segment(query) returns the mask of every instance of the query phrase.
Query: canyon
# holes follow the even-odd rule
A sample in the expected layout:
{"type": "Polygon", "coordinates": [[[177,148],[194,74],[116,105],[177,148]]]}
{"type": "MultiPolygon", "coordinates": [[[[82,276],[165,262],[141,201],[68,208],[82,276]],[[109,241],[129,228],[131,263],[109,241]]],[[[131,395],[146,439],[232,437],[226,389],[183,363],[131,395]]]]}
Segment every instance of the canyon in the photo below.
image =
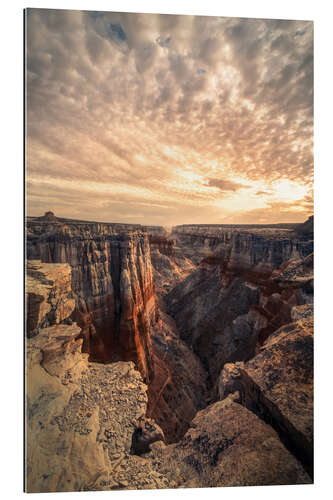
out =
{"type": "Polygon", "coordinates": [[[163,227],[60,219],[49,211],[45,216],[26,218],[26,490],[33,492],[289,484],[304,484],[313,482],[313,217],[303,224],[253,225],[183,225],[167,230],[163,227]]]}

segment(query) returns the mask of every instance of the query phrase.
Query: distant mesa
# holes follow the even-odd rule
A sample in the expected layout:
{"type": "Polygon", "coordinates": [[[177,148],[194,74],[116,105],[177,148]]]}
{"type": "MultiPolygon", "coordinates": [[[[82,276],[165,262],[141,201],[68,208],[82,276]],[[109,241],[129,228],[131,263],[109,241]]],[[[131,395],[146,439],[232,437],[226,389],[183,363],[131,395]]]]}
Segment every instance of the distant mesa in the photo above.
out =
{"type": "Polygon", "coordinates": [[[49,212],[45,212],[44,216],[39,217],[40,220],[50,222],[57,222],[58,220],[52,211],[47,211],[49,212]]]}

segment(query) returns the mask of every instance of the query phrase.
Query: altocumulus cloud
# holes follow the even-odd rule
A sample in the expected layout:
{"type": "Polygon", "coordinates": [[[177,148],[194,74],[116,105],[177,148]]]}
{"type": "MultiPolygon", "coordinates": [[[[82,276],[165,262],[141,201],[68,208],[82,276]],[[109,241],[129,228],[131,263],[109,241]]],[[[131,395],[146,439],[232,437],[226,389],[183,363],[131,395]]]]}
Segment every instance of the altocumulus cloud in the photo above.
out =
{"type": "Polygon", "coordinates": [[[154,224],[173,224],[191,222],[261,222],[302,220],[312,212],[313,155],[312,150],[313,122],[313,24],[307,21],[292,21],[72,11],[41,9],[27,9],[27,191],[28,213],[35,216],[51,208],[60,216],[154,224]]]}

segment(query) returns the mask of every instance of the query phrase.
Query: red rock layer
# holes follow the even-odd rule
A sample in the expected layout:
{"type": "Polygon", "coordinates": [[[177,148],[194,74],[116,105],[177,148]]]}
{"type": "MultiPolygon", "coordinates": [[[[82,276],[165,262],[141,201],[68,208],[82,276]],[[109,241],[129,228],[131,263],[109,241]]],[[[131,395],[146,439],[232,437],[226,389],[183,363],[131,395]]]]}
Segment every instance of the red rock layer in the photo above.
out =
{"type": "MultiPolygon", "coordinates": [[[[155,299],[152,268],[150,258],[148,234],[141,232],[131,232],[115,234],[113,227],[96,227],[85,224],[53,226],[53,231],[31,236],[28,242],[28,255],[38,255],[43,262],[68,262],[72,267],[72,288],[76,298],[76,306],[73,318],[81,328],[84,341],[83,352],[89,352],[91,360],[104,362],[120,360],[134,361],[146,381],[153,377],[153,360],[151,351],[150,326],[156,319],[155,299]]],[[[30,230],[35,230],[33,225],[30,230]]]]}
{"type": "Polygon", "coordinates": [[[218,229],[206,235],[207,228],[193,227],[174,233],[179,247],[183,248],[185,254],[189,255],[200,264],[186,279],[171,290],[166,296],[168,312],[175,320],[181,337],[194,351],[200,358],[210,375],[213,385],[220,370],[225,363],[240,360],[246,360],[255,355],[257,349],[271,333],[281,326],[291,321],[291,310],[293,306],[313,301],[313,276],[311,255],[312,241],[301,241],[287,231],[276,233],[262,231],[256,232],[218,229]]]}

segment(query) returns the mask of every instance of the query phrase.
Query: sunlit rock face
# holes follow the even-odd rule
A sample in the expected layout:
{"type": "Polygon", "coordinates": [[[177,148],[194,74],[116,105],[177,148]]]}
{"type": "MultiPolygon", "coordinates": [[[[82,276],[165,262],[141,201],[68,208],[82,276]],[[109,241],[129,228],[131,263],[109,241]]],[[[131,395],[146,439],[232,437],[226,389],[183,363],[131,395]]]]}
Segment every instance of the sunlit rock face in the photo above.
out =
{"type": "Polygon", "coordinates": [[[27,315],[26,320],[27,336],[31,337],[38,334],[40,328],[60,323],[69,318],[75,308],[75,301],[71,286],[71,267],[67,264],[51,264],[45,265],[37,261],[27,261],[26,270],[26,311],[27,315]]]}
{"type": "Polygon", "coordinates": [[[88,354],[81,353],[82,339],[77,338],[80,329],[76,324],[70,325],[63,324],[41,329],[40,334],[26,341],[26,365],[27,369],[26,392],[26,491],[32,492],[80,491],[87,490],[122,488],[129,484],[133,487],[165,487],[170,485],[170,481],[163,481],[163,476],[154,469],[149,462],[142,464],[143,460],[131,455],[133,436],[138,428],[143,427],[146,447],[155,441],[164,439],[158,427],[146,420],[147,396],[147,387],[132,362],[116,362],[107,365],[88,361],[88,354]],[[119,461],[123,462],[124,470],[119,470],[119,461]],[[141,464],[144,470],[138,471],[141,464]]]}
{"type": "MultiPolygon", "coordinates": [[[[176,284],[184,280],[195,268],[195,266],[191,260],[186,258],[181,248],[176,245],[176,240],[174,239],[162,228],[158,230],[154,228],[153,232],[149,234],[151,256],[151,260],[153,267],[155,289],[157,293],[163,296],[169,292],[176,284]]],[[[148,226],[147,230],[152,231],[148,226]]]]}
{"type": "Polygon", "coordinates": [[[109,362],[120,360],[133,360],[147,383],[149,383],[149,396],[148,413],[163,427],[167,441],[173,441],[182,435],[198,409],[204,407],[206,394],[206,374],[199,359],[179,337],[174,324],[170,324],[168,316],[157,307],[156,292],[162,296],[178,282],[184,279],[194,267],[191,262],[173,251],[173,241],[168,239],[165,229],[157,227],[146,227],[132,232],[132,225],[125,233],[122,225],[120,233],[118,225],[109,224],[62,222],[57,220],[57,224],[50,225],[48,221],[31,223],[28,227],[28,256],[39,257],[45,262],[68,262],[71,270],[71,284],[75,299],[75,309],[71,317],[82,329],[83,351],[88,352],[90,360],[109,362]]]}
{"type": "Polygon", "coordinates": [[[28,258],[37,257],[44,262],[55,263],[68,263],[71,267],[71,283],[76,302],[76,306],[72,317],[83,330],[84,351],[90,353],[90,359],[104,362],[118,359],[135,361],[145,380],[149,380],[153,374],[153,365],[149,330],[150,324],[156,320],[156,311],[152,268],[150,258],[148,235],[140,231],[115,232],[119,230],[112,225],[94,224],[71,224],[51,225],[47,224],[44,228],[37,224],[30,224],[27,243],[28,258]]]}

